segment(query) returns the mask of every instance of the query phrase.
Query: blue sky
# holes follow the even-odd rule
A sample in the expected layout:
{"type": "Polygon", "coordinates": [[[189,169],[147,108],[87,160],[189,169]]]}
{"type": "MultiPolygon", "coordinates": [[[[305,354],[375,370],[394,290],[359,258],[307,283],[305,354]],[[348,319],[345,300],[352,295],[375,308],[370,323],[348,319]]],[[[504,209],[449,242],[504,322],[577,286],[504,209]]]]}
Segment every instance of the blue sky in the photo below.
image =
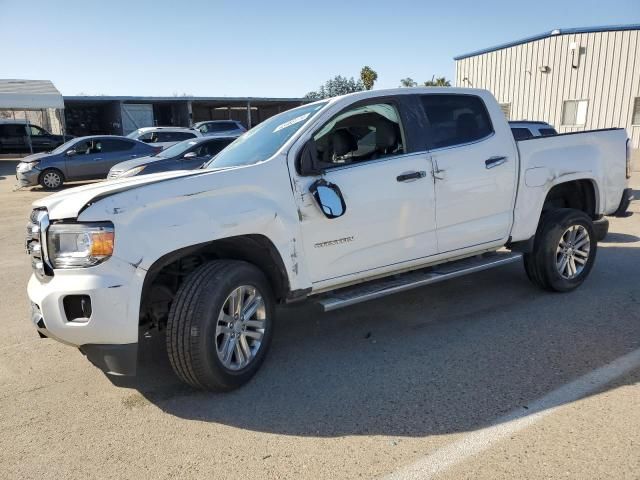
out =
{"type": "Polygon", "coordinates": [[[208,96],[302,96],[334,75],[357,76],[362,65],[369,65],[380,74],[376,88],[397,87],[400,79],[409,76],[422,83],[433,75],[453,78],[455,55],[558,28],[616,24],[640,23],[640,0],[441,1],[437,2],[397,0],[375,1],[326,0],[319,2],[265,0],[217,1],[150,1],[0,0],[0,29],[3,41],[0,60],[0,78],[51,79],[63,94],[152,95],[188,94],[208,96]]]}

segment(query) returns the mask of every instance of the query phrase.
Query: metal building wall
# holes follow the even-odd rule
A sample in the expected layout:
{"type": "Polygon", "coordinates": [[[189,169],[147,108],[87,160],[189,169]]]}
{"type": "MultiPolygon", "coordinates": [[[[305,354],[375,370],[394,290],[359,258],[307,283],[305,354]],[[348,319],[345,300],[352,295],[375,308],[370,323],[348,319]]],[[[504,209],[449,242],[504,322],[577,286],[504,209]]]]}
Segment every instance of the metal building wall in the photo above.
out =
{"type": "Polygon", "coordinates": [[[510,120],[540,120],[550,122],[560,133],[600,128],[621,127],[626,128],[635,149],[640,148],[640,126],[632,126],[633,99],[640,96],[640,30],[625,30],[555,35],[522,44],[456,60],[456,86],[483,88],[490,90],[501,104],[511,103],[510,120]],[[561,126],[563,100],[589,100],[585,126],[561,126]],[[582,51],[579,68],[573,68],[570,46],[574,41],[582,51]],[[545,74],[538,69],[544,65],[551,69],[545,74]]]}

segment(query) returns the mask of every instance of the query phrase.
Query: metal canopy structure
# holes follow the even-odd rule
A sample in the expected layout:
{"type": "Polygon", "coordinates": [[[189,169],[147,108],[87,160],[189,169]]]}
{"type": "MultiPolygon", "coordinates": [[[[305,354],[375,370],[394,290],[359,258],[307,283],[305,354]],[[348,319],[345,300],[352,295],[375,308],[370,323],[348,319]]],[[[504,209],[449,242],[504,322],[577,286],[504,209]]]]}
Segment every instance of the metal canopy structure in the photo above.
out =
{"type": "Polygon", "coordinates": [[[24,110],[57,109],[64,109],[64,101],[62,95],[56,88],[51,81],[43,80],[0,79],[0,109],[24,110]]]}

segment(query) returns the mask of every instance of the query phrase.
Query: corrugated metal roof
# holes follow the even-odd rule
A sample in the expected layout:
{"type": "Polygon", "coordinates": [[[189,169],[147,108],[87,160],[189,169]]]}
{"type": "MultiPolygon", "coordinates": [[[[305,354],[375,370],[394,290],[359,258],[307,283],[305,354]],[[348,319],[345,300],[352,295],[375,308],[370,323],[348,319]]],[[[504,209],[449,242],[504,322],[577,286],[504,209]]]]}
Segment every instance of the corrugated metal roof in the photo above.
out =
{"type": "Polygon", "coordinates": [[[100,95],[88,95],[66,96],[63,98],[67,101],[78,102],[109,102],[113,101],[134,102],[171,102],[194,101],[227,102],[306,102],[309,100],[297,97],[285,97],[281,98],[275,97],[243,97],[183,96],[122,96],[100,95]]]}
{"type": "Polygon", "coordinates": [[[13,109],[23,109],[64,108],[64,102],[61,94],[50,80],[0,79],[0,108],[13,109]]]}
{"type": "Polygon", "coordinates": [[[539,40],[553,36],[560,35],[614,31],[636,30],[640,30],[640,24],[631,24],[627,25],[619,25],[599,26],[585,27],[562,29],[558,29],[506,43],[464,54],[454,57],[455,61],[483,54],[498,50],[503,49],[530,42],[539,40]]]}

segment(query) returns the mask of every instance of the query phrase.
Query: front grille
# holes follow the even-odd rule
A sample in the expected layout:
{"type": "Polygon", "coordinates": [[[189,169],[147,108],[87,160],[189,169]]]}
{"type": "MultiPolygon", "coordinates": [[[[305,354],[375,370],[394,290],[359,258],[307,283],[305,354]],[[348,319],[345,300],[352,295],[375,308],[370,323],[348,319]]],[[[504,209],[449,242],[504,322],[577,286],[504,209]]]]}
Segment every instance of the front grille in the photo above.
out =
{"type": "Polygon", "coordinates": [[[47,209],[34,209],[31,214],[29,223],[26,230],[26,249],[31,258],[32,267],[35,273],[40,277],[48,276],[45,253],[43,247],[46,248],[46,229],[49,223],[47,209]]]}

